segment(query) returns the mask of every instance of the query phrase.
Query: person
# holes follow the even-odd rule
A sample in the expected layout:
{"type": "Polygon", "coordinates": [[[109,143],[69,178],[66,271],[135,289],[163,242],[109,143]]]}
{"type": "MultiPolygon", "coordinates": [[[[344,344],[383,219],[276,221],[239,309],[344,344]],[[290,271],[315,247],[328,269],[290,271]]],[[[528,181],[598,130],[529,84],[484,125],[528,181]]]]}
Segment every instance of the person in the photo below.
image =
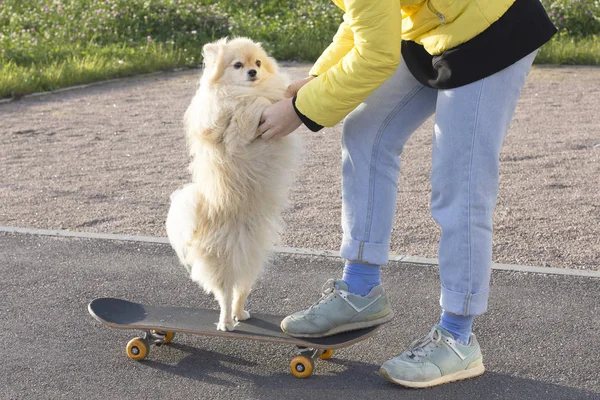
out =
{"type": "Polygon", "coordinates": [[[266,108],[262,114],[259,130],[264,140],[271,140],[291,133],[302,124],[314,131],[333,126],[345,118],[342,130],[342,218],[343,238],[340,252],[345,261],[342,279],[330,279],[324,287],[321,299],[309,308],[286,317],[280,326],[287,334],[300,337],[318,337],[380,324],[390,320],[393,314],[381,282],[380,267],[388,262],[389,242],[394,217],[401,153],[411,134],[435,112],[431,178],[431,215],[441,228],[438,253],[441,288],[441,317],[428,334],[412,343],[407,350],[383,364],[379,372],[390,381],[409,387],[427,387],[481,375],[484,370],[480,345],[472,332],[473,318],[486,312],[492,259],[492,215],[496,204],[499,182],[499,154],[521,91],[538,49],[557,32],[539,0],[333,0],[344,12],[344,18],[330,46],[323,52],[310,71],[310,76],[288,86],[289,97],[266,108]]]}

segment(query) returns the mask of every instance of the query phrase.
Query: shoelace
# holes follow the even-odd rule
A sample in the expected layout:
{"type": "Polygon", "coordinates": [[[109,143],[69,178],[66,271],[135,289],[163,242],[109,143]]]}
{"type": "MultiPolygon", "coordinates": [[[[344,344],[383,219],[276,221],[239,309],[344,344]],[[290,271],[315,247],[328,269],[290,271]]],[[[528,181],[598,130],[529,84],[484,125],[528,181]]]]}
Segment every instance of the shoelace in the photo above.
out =
{"type": "Polygon", "coordinates": [[[333,279],[329,279],[323,286],[322,289],[322,293],[321,297],[317,302],[312,305],[311,305],[309,309],[317,308],[322,304],[326,303],[327,302],[332,298],[332,293],[334,296],[334,298],[337,294],[337,290],[334,283],[335,282],[333,279]]]}
{"type": "Polygon", "coordinates": [[[440,342],[442,339],[442,334],[434,327],[426,336],[414,342],[410,345],[410,349],[406,351],[407,356],[418,361],[420,357],[426,357],[433,349],[438,347],[440,342]]]}

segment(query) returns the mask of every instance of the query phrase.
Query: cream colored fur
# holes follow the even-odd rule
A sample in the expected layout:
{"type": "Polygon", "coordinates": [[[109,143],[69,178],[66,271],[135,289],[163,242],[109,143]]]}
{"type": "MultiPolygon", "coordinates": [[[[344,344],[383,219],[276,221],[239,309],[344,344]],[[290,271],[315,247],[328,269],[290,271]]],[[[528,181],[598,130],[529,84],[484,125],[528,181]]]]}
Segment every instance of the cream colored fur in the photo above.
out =
{"type": "Polygon", "coordinates": [[[229,41],[225,39],[204,46],[205,69],[198,90],[185,114],[186,137],[192,160],[190,167],[193,181],[172,194],[166,225],[169,240],[180,260],[188,269],[191,279],[197,282],[209,293],[213,293],[220,306],[219,330],[234,330],[234,318],[240,321],[250,317],[244,306],[251,288],[270,257],[283,225],[281,214],[287,202],[288,189],[293,182],[293,175],[298,163],[301,147],[294,134],[278,139],[264,140],[258,136],[257,129],[262,111],[269,105],[283,98],[289,81],[280,73],[276,62],[267,56],[261,46],[244,37],[229,41]],[[250,69],[256,70],[255,80],[250,75],[250,69]]]}

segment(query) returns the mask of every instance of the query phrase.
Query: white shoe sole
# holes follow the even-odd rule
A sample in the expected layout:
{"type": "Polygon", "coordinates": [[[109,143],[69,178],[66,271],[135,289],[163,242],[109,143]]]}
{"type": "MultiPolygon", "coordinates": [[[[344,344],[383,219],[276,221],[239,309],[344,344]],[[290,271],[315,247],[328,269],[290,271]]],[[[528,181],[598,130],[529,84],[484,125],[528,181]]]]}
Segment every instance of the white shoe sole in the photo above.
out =
{"type": "Polygon", "coordinates": [[[419,382],[399,380],[391,377],[387,371],[383,368],[379,369],[380,374],[389,381],[410,388],[427,388],[447,383],[476,377],[481,375],[484,373],[485,369],[481,359],[480,360],[474,361],[467,369],[442,376],[432,380],[423,382],[419,382]]]}

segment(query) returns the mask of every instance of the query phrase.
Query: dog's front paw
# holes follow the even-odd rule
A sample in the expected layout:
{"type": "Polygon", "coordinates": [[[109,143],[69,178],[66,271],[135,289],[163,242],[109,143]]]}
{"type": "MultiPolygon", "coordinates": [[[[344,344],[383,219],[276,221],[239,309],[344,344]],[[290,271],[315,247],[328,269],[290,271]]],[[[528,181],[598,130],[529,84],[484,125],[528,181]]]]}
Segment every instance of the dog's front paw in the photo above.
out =
{"type": "Polygon", "coordinates": [[[240,311],[242,312],[238,312],[234,313],[234,316],[237,321],[244,321],[250,318],[250,314],[248,311],[244,310],[240,311]]]}
{"type": "Polygon", "coordinates": [[[217,323],[217,330],[226,332],[229,331],[233,331],[234,329],[234,322],[232,321],[219,321],[219,323],[217,323]]]}

